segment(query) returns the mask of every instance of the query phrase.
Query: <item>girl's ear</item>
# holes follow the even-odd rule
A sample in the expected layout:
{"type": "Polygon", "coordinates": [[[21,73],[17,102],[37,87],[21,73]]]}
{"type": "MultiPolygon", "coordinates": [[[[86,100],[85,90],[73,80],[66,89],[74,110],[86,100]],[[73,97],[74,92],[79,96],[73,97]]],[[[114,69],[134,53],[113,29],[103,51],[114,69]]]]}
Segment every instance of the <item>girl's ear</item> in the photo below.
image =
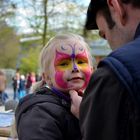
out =
{"type": "Polygon", "coordinates": [[[111,15],[114,21],[117,22],[122,23],[120,24],[125,25],[126,21],[126,17],[125,19],[126,15],[126,13],[123,3],[119,0],[107,0],[107,3],[111,13],[111,15]]]}
{"type": "Polygon", "coordinates": [[[94,71],[92,66],[91,69],[92,74],[94,71]]]}
{"type": "Polygon", "coordinates": [[[46,81],[46,77],[45,73],[42,73],[42,80],[45,81],[46,81]]]}
{"type": "Polygon", "coordinates": [[[43,73],[42,76],[42,80],[46,82],[47,85],[52,86],[52,84],[51,79],[49,75],[45,73],[43,73]]]}
{"type": "Polygon", "coordinates": [[[95,69],[96,69],[94,65],[92,68],[91,66],[92,73],[94,73],[95,69]]]}
{"type": "Polygon", "coordinates": [[[47,84],[47,81],[51,78],[49,78],[48,74],[44,73],[42,73],[42,80],[46,82],[47,84]]]}

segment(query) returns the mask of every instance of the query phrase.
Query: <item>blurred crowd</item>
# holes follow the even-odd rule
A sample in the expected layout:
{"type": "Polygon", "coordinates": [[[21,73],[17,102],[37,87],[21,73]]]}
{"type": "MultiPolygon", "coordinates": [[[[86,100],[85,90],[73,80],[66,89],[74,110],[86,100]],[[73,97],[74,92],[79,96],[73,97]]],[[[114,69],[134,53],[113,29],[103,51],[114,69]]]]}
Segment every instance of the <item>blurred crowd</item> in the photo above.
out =
{"type": "MultiPolygon", "coordinates": [[[[12,82],[12,89],[13,87],[12,91],[13,95],[12,93],[12,99],[13,101],[17,101],[17,102],[22,98],[28,94],[31,93],[31,86],[36,82],[41,80],[41,76],[37,74],[34,72],[27,73],[26,75],[23,74],[18,70],[17,69],[14,75],[11,80],[12,82]]],[[[2,70],[0,70],[0,106],[5,104],[9,99],[7,92],[6,94],[7,80],[6,75],[4,71],[2,70]]]]}
{"type": "Polygon", "coordinates": [[[31,86],[36,82],[40,80],[41,80],[41,76],[40,76],[34,72],[27,73],[26,75],[22,74],[18,71],[14,74],[16,75],[12,78],[12,84],[14,93],[13,95],[13,99],[15,100],[19,100],[25,96],[30,93],[31,86]]]}

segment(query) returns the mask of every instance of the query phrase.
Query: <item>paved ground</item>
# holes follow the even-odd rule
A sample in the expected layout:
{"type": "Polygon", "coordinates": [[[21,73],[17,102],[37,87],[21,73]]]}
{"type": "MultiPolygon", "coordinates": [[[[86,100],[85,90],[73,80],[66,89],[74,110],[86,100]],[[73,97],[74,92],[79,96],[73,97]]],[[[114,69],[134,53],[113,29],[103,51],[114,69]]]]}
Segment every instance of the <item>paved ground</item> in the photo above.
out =
{"type": "MultiPolygon", "coordinates": [[[[13,91],[12,87],[7,87],[9,88],[5,88],[7,89],[5,90],[8,95],[9,99],[8,100],[14,99],[13,98],[13,91]]],[[[4,112],[5,110],[4,106],[0,106],[0,112],[4,112]]],[[[1,140],[1,139],[0,138],[0,140],[1,140]]]]}
{"type": "MultiPolygon", "coordinates": [[[[13,99],[13,91],[12,87],[8,87],[7,89],[6,87],[6,93],[8,94],[9,100],[13,99]]],[[[18,139],[6,137],[1,137],[0,135],[0,140],[18,140],[18,139]]],[[[5,112],[5,110],[4,106],[0,106],[0,112],[5,112]]]]}
{"type": "Polygon", "coordinates": [[[13,91],[12,87],[8,87],[6,88],[6,92],[8,95],[9,99],[13,99],[13,91]]]}
{"type": "Polygon", "coordinates": [[[4,106],[0,106],[0,112],[4,112],[5,110],[4,106]]]}

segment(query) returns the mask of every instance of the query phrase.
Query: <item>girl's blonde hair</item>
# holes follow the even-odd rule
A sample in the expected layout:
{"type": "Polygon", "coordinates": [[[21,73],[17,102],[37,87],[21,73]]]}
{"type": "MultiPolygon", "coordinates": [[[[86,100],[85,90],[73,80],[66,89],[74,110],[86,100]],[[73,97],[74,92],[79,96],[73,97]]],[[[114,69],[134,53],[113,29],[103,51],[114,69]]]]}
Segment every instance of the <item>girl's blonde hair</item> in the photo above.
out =
{"type": "MultiPolygon", "coordinates": [[[[89,60],[91,62],[89,62],[92,67],[93,67],[93,65],[95,61],[93,61],[93,58],[90,53],[90,49],[88,45],[85,41],[84,38],[79,35],[74,34],[70,33],[66,34],[59,34],[50,39],[43,49],[42,50],[40,54],[40,63],[41,73],[48,73],[49,75],[49,68],[52,58],[54,57],[52,53],[53,52],[53,48],[57,46],[62,44],[62,42],[65,42],[63,41],[73,39],[75,41],[79,42],[82,46],[86,46],[88,54],[89,60]]],[[[32,92],[36,91],[36,90],[42,86],[43,86],[44,81],[43,80],[35,84],[32,88],[32,92]]]]}

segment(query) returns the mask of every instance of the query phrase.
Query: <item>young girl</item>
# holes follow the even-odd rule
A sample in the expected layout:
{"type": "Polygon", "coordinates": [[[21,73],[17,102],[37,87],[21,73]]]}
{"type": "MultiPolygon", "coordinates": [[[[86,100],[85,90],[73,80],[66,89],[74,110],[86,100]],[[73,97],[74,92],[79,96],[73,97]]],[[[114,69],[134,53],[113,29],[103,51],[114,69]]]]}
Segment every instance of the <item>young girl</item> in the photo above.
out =
{"type": "Polygon", "coordinates": [[[89,81],[91,75],[93,66],[92,61],[92,57],[90,54],[88,45],[85,42],[82,37],[74,34],[64,34],[62,35],[58,35],[51,39],[47,45],[43,49],[40,56],[40,60],[42,73],[42,81],[38,83],[35,87],[33,87],[34,94],[31,94],[23,98],[20,102],[16,111],[16,119],[17,131],[19,140],[80,140],[81,136],[78,119],[70,113],[70,106],[71,100],[69,94],[69,90],[75,90],[80,93],[85,90],[89,81]]]}

